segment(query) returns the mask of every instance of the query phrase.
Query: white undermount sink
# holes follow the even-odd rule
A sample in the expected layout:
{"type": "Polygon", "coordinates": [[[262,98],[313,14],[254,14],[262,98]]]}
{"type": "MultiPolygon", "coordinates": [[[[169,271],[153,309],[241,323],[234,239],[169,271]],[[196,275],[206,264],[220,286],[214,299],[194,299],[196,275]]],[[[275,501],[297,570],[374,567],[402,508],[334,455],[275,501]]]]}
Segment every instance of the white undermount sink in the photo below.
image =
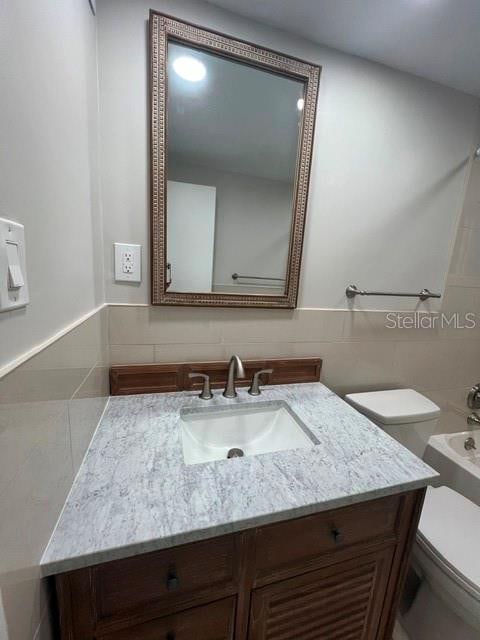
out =
{"type": "Polygon", "coordinates": [[[315,437],[284,401],[270,401],[244,404],[240,406],[204,408],[200,409],[186,408],[180,412],[184,460],[188,464],[193,464],[223,459],[240,455],[250,456],[265,453],[298,448],[311,448],[319,443],[315,437]]]}

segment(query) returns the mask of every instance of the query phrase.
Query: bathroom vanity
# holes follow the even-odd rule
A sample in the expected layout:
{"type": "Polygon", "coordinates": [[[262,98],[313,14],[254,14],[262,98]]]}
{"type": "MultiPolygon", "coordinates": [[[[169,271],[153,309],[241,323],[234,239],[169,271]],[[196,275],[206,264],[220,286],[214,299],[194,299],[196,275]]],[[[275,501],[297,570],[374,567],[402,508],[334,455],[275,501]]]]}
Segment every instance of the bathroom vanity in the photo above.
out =
{"type": "Polygon", "coordinates": [[[398,601],[422,505],[424,487],[437,474],[320,383],[268,386],[257,399],[241,389],[237,398],[228,400],[216,391],[211,401],[200,400],[196,391],[112,398],[91,446],[42,561],[44,574],[54,576],[61,633],[64,639],[212,640],[311,639],[390,639],[398,601]],[[258,411],[267,403],[284,403],[315,439],[312,446],[187,465],[183,447],[182,410],[190,415],[207,411],[258,411]]]}
{"type": "Polygon", "coordinates": [[[62,634],[63,638],[86,638],[164,640],[220,640],[247,638],[253,640],[295,638],[390,638],[395,608],[418,518],[423,492],[415,491],[236,533],[60,574],[56,579],[62,634]]]}

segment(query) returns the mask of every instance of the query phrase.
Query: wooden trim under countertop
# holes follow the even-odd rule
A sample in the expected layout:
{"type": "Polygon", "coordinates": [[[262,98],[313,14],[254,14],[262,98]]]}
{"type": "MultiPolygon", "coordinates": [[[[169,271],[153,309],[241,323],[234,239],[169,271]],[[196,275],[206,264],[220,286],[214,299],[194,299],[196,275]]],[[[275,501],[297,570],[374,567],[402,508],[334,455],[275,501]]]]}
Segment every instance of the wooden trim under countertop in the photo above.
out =
{"type": "MultiPolygon", "coordinates": [[[[113,365],[110,370],[110,392],[111,396],[124,395],[172,392],[176,391],[201,389],[203,383],[200,379],[192,380],[188,377],[188,373],[193,372],[205,373],[209,375],[212,388],[221,388],[225,386],[228,373],[228,361],[213,361],[211,362],[191,362],[127,365],[113,365]]],[[[249,386],[253,374],[260,369],[273,369],[273,374],[262,374],[263,384],[283,384],[319,382],[322,364],[321,358],[293,358],[291,359],[261,359],[243,361],[246,378],[235,380],[238,386],[249,386]]]]}

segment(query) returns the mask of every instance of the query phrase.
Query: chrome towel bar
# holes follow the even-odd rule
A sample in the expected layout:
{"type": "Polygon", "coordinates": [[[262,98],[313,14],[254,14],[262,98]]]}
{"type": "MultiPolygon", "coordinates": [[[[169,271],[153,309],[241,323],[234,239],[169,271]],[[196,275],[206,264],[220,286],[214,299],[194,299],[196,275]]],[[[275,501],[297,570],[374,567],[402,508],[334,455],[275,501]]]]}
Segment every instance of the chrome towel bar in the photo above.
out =
{"type": "Polygon", "coordinates": [[[358,295],[363,296],[383,296],[406,297],[417,297],[424,301],[430,298],[441,298],[441,294],[431,292],[425,288],[418,293],[389,292],[373,291],[360,290],[356,285],[351,284],[347,286],[345,293],[348,298],[353,298],[358,295]]]}
{"type": "Polygon", "coordinates": [[[255,276],[245,275],[241,275],[237,273],[233,273],[232,276],[231,276],[233,280],[242,279],[250,279],[274,281],[279,281],[284,282],[285,280],[286,279],[274,277],[265,277],[255,276]]]}

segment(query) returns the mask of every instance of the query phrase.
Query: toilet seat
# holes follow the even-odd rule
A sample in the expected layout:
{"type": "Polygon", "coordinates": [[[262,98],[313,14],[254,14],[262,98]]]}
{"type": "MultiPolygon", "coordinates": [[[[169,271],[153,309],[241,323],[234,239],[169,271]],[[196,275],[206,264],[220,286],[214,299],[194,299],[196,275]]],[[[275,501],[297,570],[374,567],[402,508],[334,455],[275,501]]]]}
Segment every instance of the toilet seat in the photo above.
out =
{"type": "Polygon", "coordinates": [[[460,615],[467,618],[472,625],[480,626],[480,556],[479,552],[480,508],[463,496],[447,487],[442,486],[438,488],[428,487],[417,536],[417,543],[414,550],[414,561],[435,592],[460,615]]]}

